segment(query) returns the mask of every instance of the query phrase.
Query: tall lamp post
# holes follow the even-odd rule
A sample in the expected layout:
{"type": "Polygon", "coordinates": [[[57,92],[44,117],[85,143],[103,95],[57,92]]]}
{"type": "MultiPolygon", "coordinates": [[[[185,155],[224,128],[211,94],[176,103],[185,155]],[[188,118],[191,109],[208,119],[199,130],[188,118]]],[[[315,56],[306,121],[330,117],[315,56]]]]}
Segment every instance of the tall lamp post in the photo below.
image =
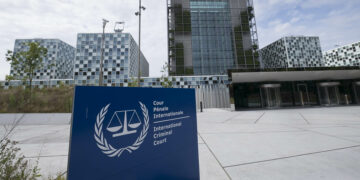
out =
{"type": "Polygon", "coordinates": [[[101,53],[100,66],[99,81],[99,86],[103,86],[103,66],[104,56],[104,52],[105,36],[105,29],[106,25],[109,21],[105,19],[103,19],[103,29],[102,38],[101,53]]]}
{"type": "Polygon", "coordinates": [[[141,6],[141,0],[139,0],[139,11],[134,14],[137,16],[139,16],[139,45],[138,60],[138,87],[140,87],[140,75],[141,77],[140,73],[142,72],[140,72],[141,56],[141,13],[142,15],[141,11],[147,9],[143,6],[141,6]]]}

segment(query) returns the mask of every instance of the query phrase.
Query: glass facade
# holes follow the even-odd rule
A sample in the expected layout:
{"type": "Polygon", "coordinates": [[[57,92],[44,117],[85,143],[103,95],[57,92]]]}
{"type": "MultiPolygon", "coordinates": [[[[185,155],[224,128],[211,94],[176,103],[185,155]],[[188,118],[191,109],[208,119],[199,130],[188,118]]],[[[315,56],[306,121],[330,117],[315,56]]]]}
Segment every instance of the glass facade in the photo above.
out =
{"type": "Polygon", "coordinates": [[[359,93],[360,95],[360,84],[359,80],[340,80],[338,81],[305,81],[283,82],[273,82],[251,83],[241,83],[233,84],[233,94],[236,110],[240,110],[256,108],[270,108],[293,107],[327,106],[360,104],[359,93]]]}
{"type": "MultiPolygon", "coordinates": [[[[104,76],[103,83],[108,86],[128,86],[128,80],[138,75],[138,68],[140,68],[141,76],[145,77],[149,76],[149,65],[143,54],[141,52],[141,60],[139,66],[138,58],[139,54],[138,52],[139,48],[132,36],[128,33],[105,33],[104,46],[104,55],[103,68],[104,76]]],[[[77,39],[76,58],[75,56],[74,74],[75,84],[80,85],[96,85],[99,83],[100,63],[101,57],[102,33],[79,33],[77,39]]]]}
{"type": "Polygon", "coordinates": [[[258,68],[259,64],[258,43],[253,5],[252,0],[168,0],[168,36],[169,58],[169,69],[171,75],[225,75],[228,69],[241,68],[258,68]]]}
{"type": "Polygon", "coordinates": [[[360,66],[360,42],[350,44],[327,51],[324,53],[324,57],[325,65],[329,67],[333,67],[350,66],[360,66]]]}
{"type": "Polygon", "coordinates": [[[192,40],[192,57],[194,74],[225,74],[228,69],[235,67],[235,52],[233,42],[232,40],[233,34],[231,22],[231,14],[229,4],[227,1],[217,1],[211,2],[195,0],[190,0],[191,16],[192,40]]]}
{"type": "MultiPolygon", "coordinates": [[[[28,51],[28,47],[26,43],[34,42],[39,43],[39,45],[47,49],[47,55],[43,59],[41,68],[35,70],[33,78],[34,80],[57,79],[67,79],[73,78],[73,71],[75,52],[75,48],[68,44],[60,40],[56,39],[17,39],[15,41],[14,52],[15,54],[22,51],[28,51]]],[[[23,71],[20,63],[19,65],[13,66],[11,68],[10,74],[18,79],[22,79],[29,75],[23,71]]]]}
{"type": "Polygon", "coordinates": [[[320,44],[320,40],[319,37],[299,36],[291,36],[287,37],[284,37],[268,45],[260,50],[262,64],[263,68],[295,68],[318,67],[323,67],[324,65],[322,56],[322,52],[320,44]]]}

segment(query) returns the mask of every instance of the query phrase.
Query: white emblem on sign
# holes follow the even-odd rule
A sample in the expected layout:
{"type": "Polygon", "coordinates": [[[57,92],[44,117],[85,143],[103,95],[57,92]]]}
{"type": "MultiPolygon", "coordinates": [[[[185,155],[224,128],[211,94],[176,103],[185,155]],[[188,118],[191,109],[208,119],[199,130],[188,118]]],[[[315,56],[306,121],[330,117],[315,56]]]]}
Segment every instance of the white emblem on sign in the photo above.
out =
{"type": "MultiPolygon", "coordinates": [[[[129,146],[123,148],[117,149],[111,146],[104,137],[102,129],[103,129],[103,122],[108,109],[110,104],[102,108],[100,112],[98,113],[95,125],[95,130],[94,137],[97,143],[97,146],[101,149],[103,153],[110,157],[116,157],[114,156],[120,157],[122,153],[126,150],[130,153],[138,149],[143,142],[147,134],[149,127],[149,118],[148,111],[146,107],[143,103],[139,102],[141,107],[144,118],[144,123],[143,127],[139,136],[133,144],[129,146]]],[[[137,132],[137,128],[142,124],[136,110],[127,110],[125,111],[118,111],[114,112],[110,121],[106,128],[109,132],[113,133],[112,138],[133,134],[137,132]]]]}
{"type": "Polygon", "coordinates": [[[117,137],[126,135],[133,134],[137,132],[136,130],[128,130],[128,128],[130,128],[134,129],[138,128],[141,124],[139,117],[136,111],[134,110],[129,110],[125,111],[118,111],[114,112],[113,116],[112,116],[111,120],[108,125],[107,128],[108,131],[113,133],[118,132],[120,132],[112,135],[113,137],[117,137]]]}

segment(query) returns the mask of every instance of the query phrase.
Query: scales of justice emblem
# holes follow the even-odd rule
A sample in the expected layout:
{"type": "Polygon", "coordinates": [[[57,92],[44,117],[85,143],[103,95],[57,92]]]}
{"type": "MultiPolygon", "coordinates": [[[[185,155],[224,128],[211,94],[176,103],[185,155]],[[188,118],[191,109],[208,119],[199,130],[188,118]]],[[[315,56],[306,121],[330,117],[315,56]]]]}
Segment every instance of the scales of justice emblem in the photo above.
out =
{"type": "Polygon", "coordinates": [[[137,128],[142,124],[136,111],[137,110],[128,110],[124,111],[115,111],[106,129],[110,132],[113,133],[112,137],[116,137],[128,135],[133,134],[137,132],[136,128],[137,128]],[[135,129],[133,130],[128,130],[130,129],[135,129]]]}
{"type": "Polygon", "coordinates": [[[103,153],[109,157],[120,157],[123,152],[127,151],[131,153],[139,148],[144,141],[147,135],[149,127],[149,115],[147,107],[141,102],[139,102],[141,110],[142,110],[143,122],[141,122],[138,114],[136,110],[131,110],[115,111],[105,129],[111,133],[112,133],[112,138],[129,135],[137,133],[138,129],[142,124],[142,129],[137,138],[133,144],[128,146],[119,148],[115,148],[108,142],[103,133],[103,124],[107,113],[110,106],[110,104],[103,107],[97,115],[95,124],[94,129],[94,136],[96,144],[103,153]]]}

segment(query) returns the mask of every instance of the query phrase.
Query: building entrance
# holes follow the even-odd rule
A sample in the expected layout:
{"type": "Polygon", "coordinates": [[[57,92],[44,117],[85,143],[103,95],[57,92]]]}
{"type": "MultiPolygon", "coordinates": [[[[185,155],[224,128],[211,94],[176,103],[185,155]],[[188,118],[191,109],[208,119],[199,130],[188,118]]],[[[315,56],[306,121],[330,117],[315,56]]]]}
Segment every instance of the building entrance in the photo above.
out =
{"type": "Polygon", "coordinates": [[[354,84],[354,92],[356,100],[357,103],[360,104],[360,81],[356,82],[354,84]]]}
{"type": "Polygon", "coordinates": [[[281,85],[279,84],[264,84],[262,85],[261,86],[261,91],[263,107],[270,108],[277,108],[281,106],[281,102],[280,89],[281,85]]]}
{"type": "Polygon", "coordinates": [[[319,83],[318,86],[319,90],[320,98],[321,105],[330,106],[335,105],[339,105],[340,103],[339,87],[337,87],[341,84],[338,82],[326,82],[322,83],[319,83]]]}
{"type": "Polygon", "coordinates": [[[302,106],[305,106],[310,104],[310,99],[308,91],[308,87],[307,84],[297,84],[297,90],[300,102],[301,107],[302,106]]]}

